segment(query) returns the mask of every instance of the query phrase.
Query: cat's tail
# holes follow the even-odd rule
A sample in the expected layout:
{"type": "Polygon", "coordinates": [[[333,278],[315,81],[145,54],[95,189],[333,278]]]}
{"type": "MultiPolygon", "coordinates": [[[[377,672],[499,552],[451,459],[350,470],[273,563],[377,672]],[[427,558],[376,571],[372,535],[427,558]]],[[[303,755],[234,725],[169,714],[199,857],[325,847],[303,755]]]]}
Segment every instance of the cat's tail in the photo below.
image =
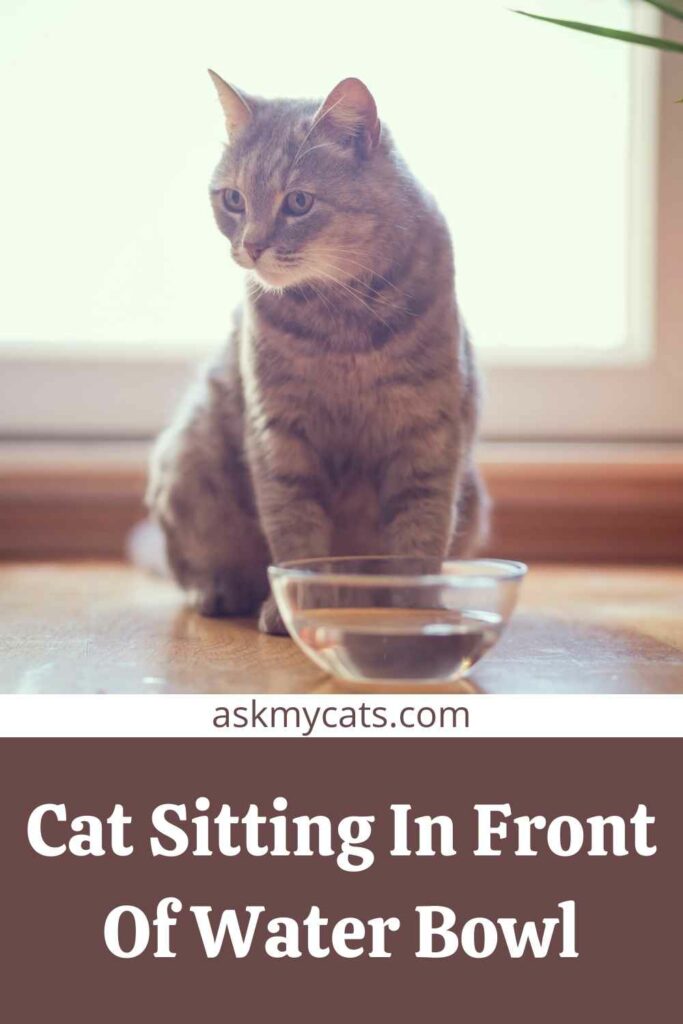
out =
{"type": "Polygon", "coordinates": [[[126,539],[125,545],[126,557],[135,566],[153,574],[167,577],[171,575],[166,550],[166,543],[161,527],[152,519],[148,517],[135,525],[130,531],[126,539]]]}

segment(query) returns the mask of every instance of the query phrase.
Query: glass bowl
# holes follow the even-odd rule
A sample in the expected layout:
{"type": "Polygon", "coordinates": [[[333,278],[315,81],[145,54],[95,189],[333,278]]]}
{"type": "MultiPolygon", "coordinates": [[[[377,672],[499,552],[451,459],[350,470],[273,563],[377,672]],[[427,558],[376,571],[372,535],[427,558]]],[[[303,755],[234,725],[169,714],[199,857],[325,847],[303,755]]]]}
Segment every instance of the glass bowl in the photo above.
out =
{"type": "Polygon", "coordinates": [[[522,563],[490,559],[462,561],[420,557],[343,557],[293,561],[270,567],[269,575],[272,591],[288,631],[306,655],[327,672],[340,679],[355,682],[454,682],[495,645],[515,606],[520,584],[528,568],[522,563]]]}

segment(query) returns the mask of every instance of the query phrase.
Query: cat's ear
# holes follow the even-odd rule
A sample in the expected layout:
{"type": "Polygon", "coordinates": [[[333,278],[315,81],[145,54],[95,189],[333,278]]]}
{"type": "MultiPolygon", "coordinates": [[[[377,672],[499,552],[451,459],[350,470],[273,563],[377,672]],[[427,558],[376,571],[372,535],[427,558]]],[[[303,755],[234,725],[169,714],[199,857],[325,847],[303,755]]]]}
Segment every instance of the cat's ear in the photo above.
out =
{"type": "Polygon", "coordinates": [[[330,93],[324,101],[315,116],[315,124],[322,123],[346,137],[357,139],[362,153],[367,156],[379,143],[381,128],[374,98],[363,82],[356,78],[347,78],[340,82],[330,93]]]}
{"type": "Polygon", "coordinates": [[[209,74],[216,89],[225,118],[226,128],[230,139],[234,138],[249,122],[252,116],[252,111],[245,97],[236,89],[223,80],[217,73],[210,69],[209,74]]]}

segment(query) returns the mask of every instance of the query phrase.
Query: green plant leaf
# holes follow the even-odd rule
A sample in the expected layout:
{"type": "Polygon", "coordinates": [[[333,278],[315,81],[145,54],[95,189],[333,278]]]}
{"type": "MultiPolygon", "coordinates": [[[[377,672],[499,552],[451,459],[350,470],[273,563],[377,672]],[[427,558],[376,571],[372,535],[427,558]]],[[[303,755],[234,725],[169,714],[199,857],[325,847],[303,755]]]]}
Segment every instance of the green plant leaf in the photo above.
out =
{"type": "Polygon", "coordinates": [[[647,46],[671,52],[683,53],[683,43],[672,40],[624,31],[616,30],[585,23],[542,16],[519,10],[513,10],[513,12],[532,19],[599,36],[647,46]]]}
{"type": "Polygon", "coordinates": [[[674,5],[670,3],[666,3],[661,0],[644,0],[648,3],[657,8],[664,13],[683,21],[683,8],[674,5]]]}

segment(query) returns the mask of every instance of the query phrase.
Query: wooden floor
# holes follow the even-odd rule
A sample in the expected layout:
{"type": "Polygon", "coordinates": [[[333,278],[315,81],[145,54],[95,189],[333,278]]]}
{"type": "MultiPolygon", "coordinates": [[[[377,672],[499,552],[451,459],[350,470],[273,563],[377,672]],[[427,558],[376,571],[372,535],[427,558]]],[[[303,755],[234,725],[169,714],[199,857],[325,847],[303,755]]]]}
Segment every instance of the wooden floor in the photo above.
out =
{"type": "MultiPolygon", "coordinates": [[[[248,620],[219,621],[203,619],[185,609],[179,591],[171,584],[118,563],[0,564],[0,692],[100,692],[104,693],[205,692],[351,692],[357,688],[336,683],[308,662],[289,639],[262,636],[248,620]]],[[[573,692],[683,692],[683,569],[567,567],[535,566],[524,584],[520,607],[502,641],[461,686],[439,686],[438,691],[471,690],[488,693],[573,692]]]]}

